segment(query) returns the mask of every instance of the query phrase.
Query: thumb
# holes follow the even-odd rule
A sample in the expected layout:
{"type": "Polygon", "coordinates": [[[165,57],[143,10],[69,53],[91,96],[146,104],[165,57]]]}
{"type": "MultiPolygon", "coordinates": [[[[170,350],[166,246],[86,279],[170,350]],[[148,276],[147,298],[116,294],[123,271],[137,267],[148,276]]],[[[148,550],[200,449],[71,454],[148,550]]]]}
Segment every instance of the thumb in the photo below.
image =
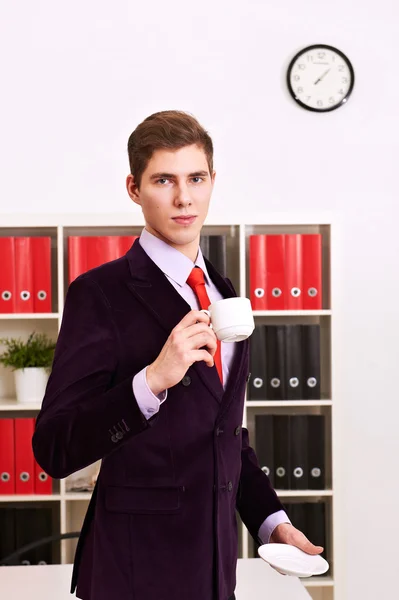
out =
{"type": "Polygon", "coordinates": [[[294,545],[306,553],[312,555],[317,555],[322,553],[324,549],[324,548],[320,546],[316,546],[312,543],[311,543],[304,535],[297,538],[299,539],[295,539],[294,545]]]}

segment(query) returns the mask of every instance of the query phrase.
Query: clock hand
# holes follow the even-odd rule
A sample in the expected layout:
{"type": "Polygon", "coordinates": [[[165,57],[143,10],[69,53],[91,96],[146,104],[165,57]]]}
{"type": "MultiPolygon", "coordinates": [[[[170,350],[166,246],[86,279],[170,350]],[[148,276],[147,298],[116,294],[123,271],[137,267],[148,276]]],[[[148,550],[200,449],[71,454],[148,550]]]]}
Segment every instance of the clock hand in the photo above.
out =
{"type": "Polygon", "coordinates": [[[328,72],[332,69],[330,68],[314,82],[314,85],[316,85],[321,81],[325,78],[324,77],[328,74],[328,72]]]}

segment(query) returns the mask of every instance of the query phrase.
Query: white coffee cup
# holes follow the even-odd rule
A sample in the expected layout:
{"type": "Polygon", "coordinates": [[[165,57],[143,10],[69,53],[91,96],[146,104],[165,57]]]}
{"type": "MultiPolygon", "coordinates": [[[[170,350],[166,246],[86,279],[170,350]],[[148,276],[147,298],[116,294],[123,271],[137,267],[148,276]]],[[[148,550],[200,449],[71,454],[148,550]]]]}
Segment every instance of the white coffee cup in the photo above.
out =
{"type": "Polygon", "coordinates": [[[211,321],[211,326],[219,340],[225,342],[238,342],[246,339],[253,333],[255,326],[250,299],[243,297],[233,297],[216,301],[209,306],[208,310],[203,309],[203,312],[207,313],[211,321]]]}

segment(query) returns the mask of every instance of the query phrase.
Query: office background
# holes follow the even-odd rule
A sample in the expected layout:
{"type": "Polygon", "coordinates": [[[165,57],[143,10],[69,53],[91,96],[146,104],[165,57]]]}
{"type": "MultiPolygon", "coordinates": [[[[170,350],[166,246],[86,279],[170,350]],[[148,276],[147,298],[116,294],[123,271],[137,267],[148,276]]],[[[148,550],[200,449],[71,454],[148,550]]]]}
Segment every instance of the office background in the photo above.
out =
{"type": "Polygon", "coordinates": [[[398,451],[396,382],[398,321],[396,301],[399,293],[397,215],[398,78],[397,5],[389,0],[323,3],[307,0],[301,3],[207,1],[192,5],[182,1],[143,3],[98,1],[52,3],[48,0],[33,3],[23,0],[17,4],[3,3],[0,25],[0,45],[3,57],[0,159],[2,164],[0,213],[126,212],[131,206],[124,185],[128,165],[125,147],[129,133],[143,118],[155,111],[175,107],[194,113],[214,139],[217,178],[209,220],[225,214],[250,223],[252,215],[293,212],[307,214],[329,212],[340,224],[339,364],[340,440],[340,506],[338,522],[345,567],[341,599],[387,597],[395,591],[399,529],[396,513],[399,484],[396,473],[398,451]],[[297,107],[286,91],[285,72],[291,57],[302,47],[315,43],[330,43],[346,53],[356,70],[356,86],[347,106],[327,114],[314,114],[297,107]]]}

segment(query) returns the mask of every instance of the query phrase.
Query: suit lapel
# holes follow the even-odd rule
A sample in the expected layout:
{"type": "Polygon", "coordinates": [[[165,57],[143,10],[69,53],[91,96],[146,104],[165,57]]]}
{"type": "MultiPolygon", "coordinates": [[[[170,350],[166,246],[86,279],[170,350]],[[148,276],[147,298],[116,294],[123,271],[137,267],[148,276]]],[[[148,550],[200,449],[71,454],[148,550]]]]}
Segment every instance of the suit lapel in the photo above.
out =
{"type": "MultiPolygon", "coordinates": [[[[161,270],[149,257],[142,248],[138,238],[126,255],[128,260],[131,277],[127,284],[128,288],[140,302],[144,308],[154,317],[169,336],[171,331],[191,309],[190,305],[183,299],[161,270]]],[[[193,363],[194,368],[210,392],[219,403],[223,400],[223,389],[217,372],[216,367],[210,368],[202,361],[193,363]]],[[[210,263],[206,261],[210,276],[224,297],[230,297],[236,294],[226,281],[215,271],[210,263]]]]}

